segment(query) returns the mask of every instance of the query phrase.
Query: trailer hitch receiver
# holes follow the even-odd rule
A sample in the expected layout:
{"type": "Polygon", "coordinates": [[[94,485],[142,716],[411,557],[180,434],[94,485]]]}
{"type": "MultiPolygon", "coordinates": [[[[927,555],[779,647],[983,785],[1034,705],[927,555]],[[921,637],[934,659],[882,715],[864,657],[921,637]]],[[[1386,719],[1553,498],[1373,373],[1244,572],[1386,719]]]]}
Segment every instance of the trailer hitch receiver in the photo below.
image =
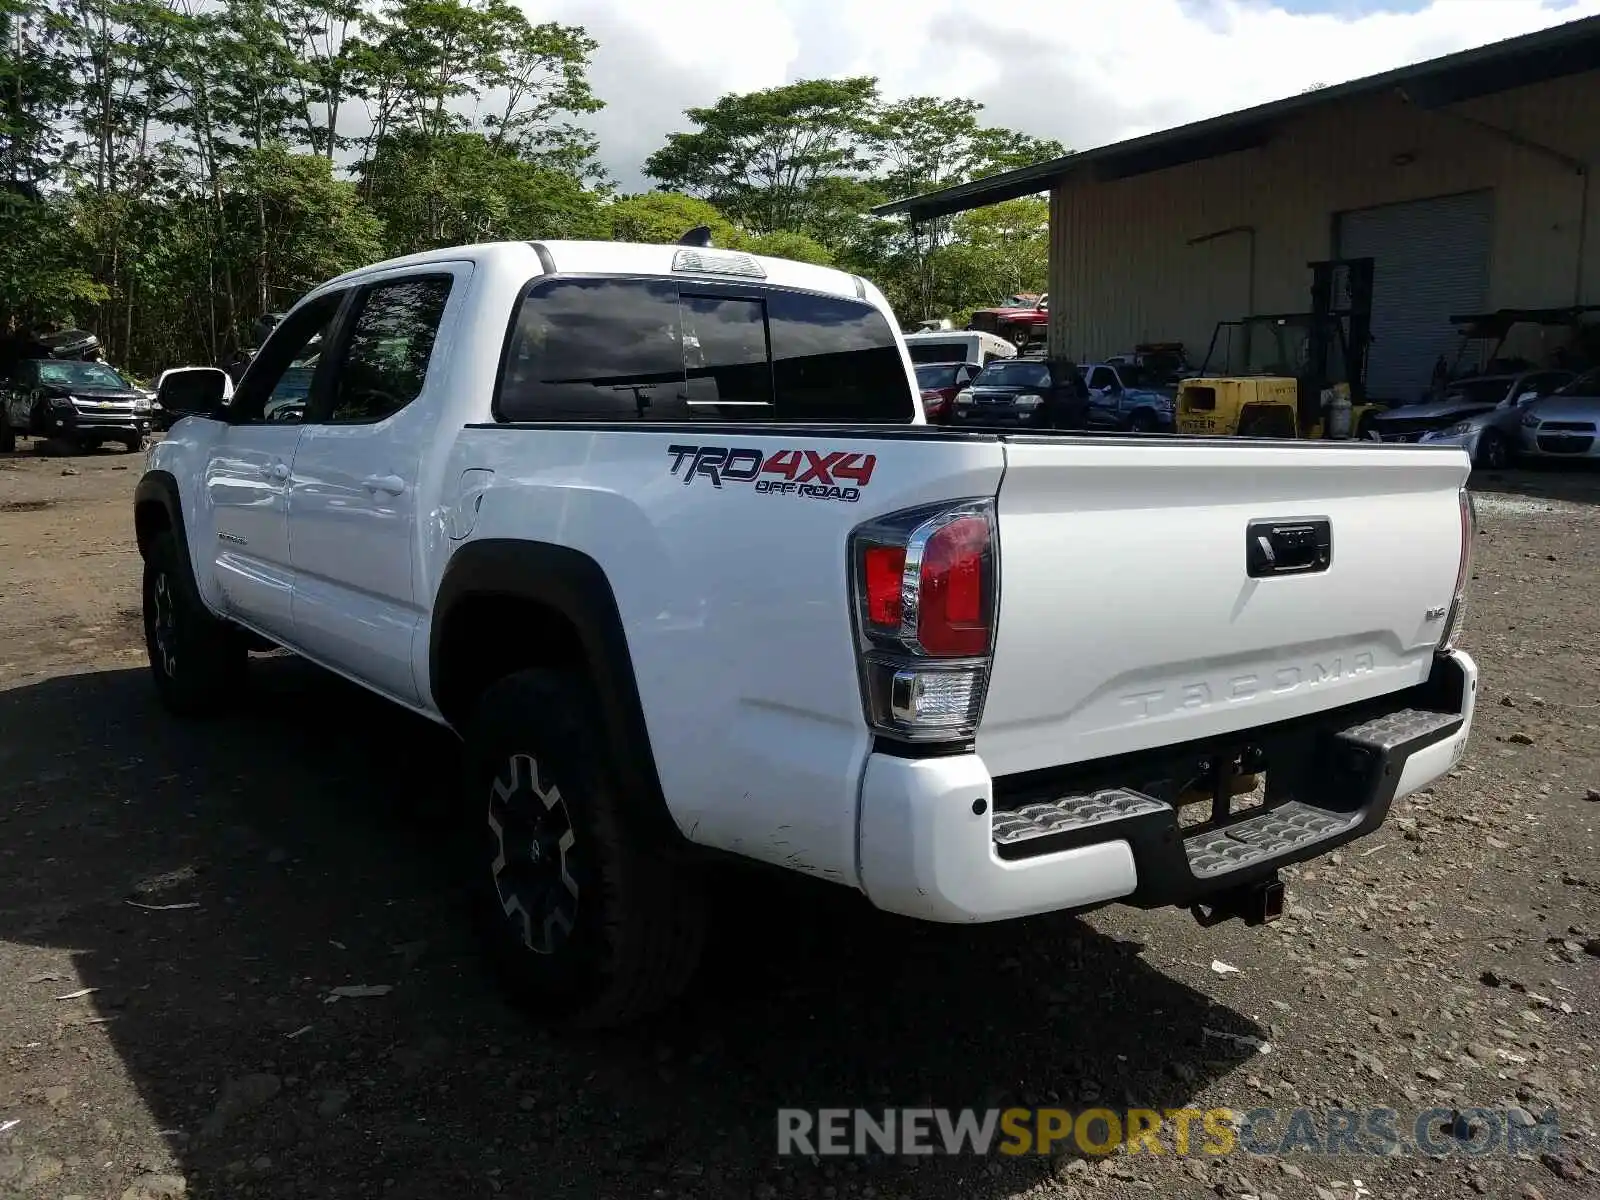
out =
{"type": "Polygon", "coordinates": [[[1247,926],[1257,926],[1276,921],[1282,914],[1284,902],[1284,886],[1275,872],[1271,877],[1217,894],[1191,906],[1191,913],[1201,926],[1209,927],[1234,918],[1242,919],[1247,926]]]}

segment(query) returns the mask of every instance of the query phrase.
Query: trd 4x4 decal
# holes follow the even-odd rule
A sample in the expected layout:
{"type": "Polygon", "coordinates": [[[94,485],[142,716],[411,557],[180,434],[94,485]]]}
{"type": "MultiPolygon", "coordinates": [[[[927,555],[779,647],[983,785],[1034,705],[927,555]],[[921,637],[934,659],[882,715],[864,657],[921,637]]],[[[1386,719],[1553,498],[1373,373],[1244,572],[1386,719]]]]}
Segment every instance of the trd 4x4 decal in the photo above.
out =
{"type": "Polygon", "coordinates": [[[719,489],[727,482],[753,484],[756,492],[779,495],[794,495],[847,502],[859,501],[860,489],[868,485],[876,465],[876,455],[861,452],[784,449],[766,455],[754,448],[671,445],[667,449],[672,459],[670,473],[688,485],[702,476],[719,489]]]}

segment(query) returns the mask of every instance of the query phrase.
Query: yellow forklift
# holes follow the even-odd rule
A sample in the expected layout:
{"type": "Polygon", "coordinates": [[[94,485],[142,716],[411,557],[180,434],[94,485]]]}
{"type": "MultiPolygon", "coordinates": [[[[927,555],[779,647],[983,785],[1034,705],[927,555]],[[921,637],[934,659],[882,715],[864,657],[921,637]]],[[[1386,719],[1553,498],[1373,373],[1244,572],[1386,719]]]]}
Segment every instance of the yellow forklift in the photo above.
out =
{"type": "Polygon", "coordinates": [[[1370,339],[1373,258],[1312,261],[1312,308],[1310,312],[1259,315],[1218,323],[1198,374],[1179,382],[1175,408],[1175,431],[1186,434],[1283,438],[1347,438],[1364,436],[1367,417],[1387,406],[1369,402],[1365,387],[1367,355],[1370,339]]]}

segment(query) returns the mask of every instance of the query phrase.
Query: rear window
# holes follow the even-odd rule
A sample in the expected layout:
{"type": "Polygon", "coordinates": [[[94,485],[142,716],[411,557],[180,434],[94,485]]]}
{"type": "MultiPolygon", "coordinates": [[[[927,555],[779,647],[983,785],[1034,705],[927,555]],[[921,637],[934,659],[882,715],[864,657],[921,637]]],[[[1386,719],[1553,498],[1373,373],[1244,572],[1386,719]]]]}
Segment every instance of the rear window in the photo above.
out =
{"type": "Polygon", "coordinates": [[[957,363],[966,361],[970,348],[966,342],[936,342],[911,340],[907,342],[908,353],[913,363],[957,363]]]}
{"type": "Polygon", "coordinates": [[[957,385],[957,375],[965,364],[957,363],[918,364],[915,368],[915,374],[920,387],[926,389],[950,388],[957,385]]]}
{"type": "Polygon", "coordinates": [[[916,408],[892,328],[873,306],[842,298],[740,285],[736,288],[685,280],[616,278],[535,281],[524,294],[510,333],[493,413],[500,421],[553,422],[746,420],[833,421],[859,423],[910,422],[916,408]]]}

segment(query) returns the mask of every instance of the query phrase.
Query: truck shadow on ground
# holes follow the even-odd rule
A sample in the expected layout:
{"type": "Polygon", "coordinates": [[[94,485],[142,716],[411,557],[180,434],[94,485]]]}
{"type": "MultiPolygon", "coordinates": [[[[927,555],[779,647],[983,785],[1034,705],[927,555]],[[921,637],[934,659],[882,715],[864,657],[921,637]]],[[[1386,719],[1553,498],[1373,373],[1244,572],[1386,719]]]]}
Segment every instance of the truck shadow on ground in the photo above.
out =
{"type": "MultiPolygon", "coordinates": [[[[412,814],[451,794],[455,748],[448,734],[292,659],[257,659],[244,711],[205,723],[181,724],[158,710],[142,668],[60,677],[0,693],[0,939],[71,949],[79,980],[11,982],[26,1004],[22,1027],[69,1064],[102,1024],[195,1196],[762,1195],[925,1195],[958,1183],[962,1195],[1008,1194],[1045,1176],[1049,1160],[811,1162],[775,1156],[777,1107],[1043,1104],[1178,1107],[1250,1052],[1202,1031],[1264,1036],[1249,1020],[1142,963],[1137,944],[1113,940],[1068,917],[972,928],[931,927],[876,914],[843,888],[736,877],[718,880],[719,923],[705,967],[686,1001],[646,1026],[604,1036],[554,1038],[504,1003],[480,966],[449,884],[436,828],[412,814]],[[333,987],[391,984],[388,994],[328,1002],[333,987]],[[81,985],[99,990],[74,1002],[53,999],[81,985]]],[[[30,1131],[75,1118],[38,1105],[25,1111],[30,1131]]]]}
{"type": "Polygon", "coordinates": [[[1488,493],[1506,497],[1521,498],[1534,503],[1564,503],[1600,505],[1600,471],[1593,463],[1573,462],[1526,466],[1500,471],[1473,470],[1469,486],[1474,493],[1488,493]]]}

